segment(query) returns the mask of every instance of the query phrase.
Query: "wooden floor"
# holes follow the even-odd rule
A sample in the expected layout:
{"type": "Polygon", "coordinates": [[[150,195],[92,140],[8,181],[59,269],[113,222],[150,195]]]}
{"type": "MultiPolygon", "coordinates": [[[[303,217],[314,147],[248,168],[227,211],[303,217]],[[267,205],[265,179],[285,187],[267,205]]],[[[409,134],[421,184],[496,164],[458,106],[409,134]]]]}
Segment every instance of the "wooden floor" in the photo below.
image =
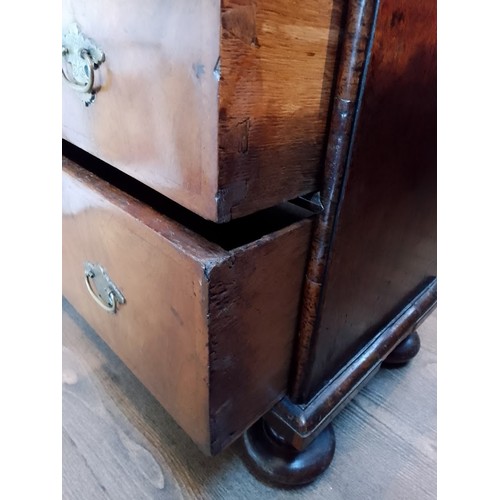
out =
{"type": "Polygon", "coordinates": [[[337,448],[333,463],[324,475],[313,484],[300,489],[282,490],[262,484],[248,472],[243,461],[240,441],[217,457],[208,458],[202,455],[189,439],[141,384],[68,304],[63,300],[63,368],[62,372],[63,392],[63,499],[99,499],[133,500],[148,499],[251,499],[284,498],[366,500],[422,500],[436,498],[436,313],[430,316],[419,330],[422,342],[421,352],[408,366],[397,370],[381,370],[376,376],[335,420],[337,448]]]}

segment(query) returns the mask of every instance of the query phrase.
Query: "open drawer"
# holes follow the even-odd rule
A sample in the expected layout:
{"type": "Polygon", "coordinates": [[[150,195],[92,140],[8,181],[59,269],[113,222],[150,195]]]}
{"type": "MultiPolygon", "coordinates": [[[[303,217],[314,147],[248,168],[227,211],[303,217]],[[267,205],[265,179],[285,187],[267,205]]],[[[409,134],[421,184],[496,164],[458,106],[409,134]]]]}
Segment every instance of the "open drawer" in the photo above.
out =
{"type": "Polygon", "coordinates": [[[110,164],[206,219],[221,222],[247,215],[317,189],[322,165],[333,75],[343,4],[324,0],[291,3],[283,0],[224,1],[176,0],[62,0],[62,69],[64,74],[62,90],[62,135],[67,140],[110,164]]]}
{"type": "Polygon", "coordinates": [[[203,235],[166,216],[69,160],[63,157],[63,294],[92,327],[151,392],[201,449],[210,454],[216,453],[233,441],[282,397],[285,391],[297,320],[301,289],[312,221],[303,215],[305,211],[289,203],[269,210],[258,220],[267,220],[268,227],[260,227],[259,238],[246,241],[255,231],[245,229],[245,221],[239,222],[236,230],[228,223],[224,237],[217,236],[210,242],[210,231],[203,235]]]}

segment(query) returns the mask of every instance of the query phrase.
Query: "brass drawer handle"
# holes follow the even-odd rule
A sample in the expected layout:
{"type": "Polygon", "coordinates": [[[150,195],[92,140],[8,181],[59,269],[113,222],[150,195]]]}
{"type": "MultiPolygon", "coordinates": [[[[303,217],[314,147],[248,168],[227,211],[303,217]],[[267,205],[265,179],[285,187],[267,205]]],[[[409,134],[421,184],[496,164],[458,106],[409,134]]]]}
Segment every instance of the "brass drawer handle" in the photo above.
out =
{"type": "Polygon", "coordinates": [[[85,283],[88,291],[94,301],[104,310],[111,313],[116,313],[117,308],[117,304],[125,304],[125,297],[111,280],[104,269],[101,265],[88,262],[86,262],[84,267],[85,283]],[[94,284],[94,289],[89,281],[92,280],[94,284]]]}
{"type": "MultiPolygon", "coordinates": [[[[90,93],[93,91],[94,79],[94,64],[90,55],[88,51],[83,48],[80,52],[80,56],[85,62],[85,72],[88,76],[88,79],[86,83],[80,83],[74,79],[67,76],[63,66],[62,70],[62,75],[70,87],[75,90],[84,93],[90,93]]],[[[69,49],[63,46],[62,51],[63,57],[69,54],[69,49]]]]}
{"type": "Polygon", "coordinates": [[[69,86],[80,94],[86,106],[89,106],[95,100],[96,90],[94,87],[95,77],[95,72],[104,61],[105,56],[102,50],[91,40],[81,33],[77,23],[71,24],[63,35],[62,50],[63,63],[62,72],[63,78],[69,86]]]}

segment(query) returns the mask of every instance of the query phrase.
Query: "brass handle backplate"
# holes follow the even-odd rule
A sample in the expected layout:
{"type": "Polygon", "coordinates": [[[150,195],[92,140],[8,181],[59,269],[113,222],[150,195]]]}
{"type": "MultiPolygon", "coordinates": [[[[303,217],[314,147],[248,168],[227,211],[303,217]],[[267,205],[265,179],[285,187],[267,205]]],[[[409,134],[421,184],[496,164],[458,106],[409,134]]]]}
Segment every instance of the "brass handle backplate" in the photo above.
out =
{"type": "Polygon", "coordinates": [[[117,305],[126,303],[123,295],[117,287],[111,280],[102,266],[98,264],[94,264],[90,262],[86,262],[84,266],[85,283],[88,291],[94,301],[102,308],[108,312],[112,313],[116,313],[117,305]]]}
{"type": "Polygon", "coordinates": [[[105,60],[104,52],[90,39],[81,33],[77,23],[72,23],[67,29],[63,35],[62,44],[62,53],[63,61],[62,76],[68,85],[79,93],[85,105],[88,106],[95,100],[96,90],[94,86],[95,80],[95,75],[94,73],[105,60]]]}

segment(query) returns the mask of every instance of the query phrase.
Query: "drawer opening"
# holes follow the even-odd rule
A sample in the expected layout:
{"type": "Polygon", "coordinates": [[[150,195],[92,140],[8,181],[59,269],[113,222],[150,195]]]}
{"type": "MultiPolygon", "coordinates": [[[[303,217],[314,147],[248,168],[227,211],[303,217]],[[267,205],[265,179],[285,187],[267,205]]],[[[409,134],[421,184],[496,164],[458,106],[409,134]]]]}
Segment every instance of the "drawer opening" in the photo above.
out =
{"type": "Polygon", "coordinates": [[[294,200],[221,224],[206,220],[190,211],[139,181],[63,139],[62,144],[62,154],[67,158],[145,204],[150,206],[158,212],[179,223],[209,241],[228,251],[241,247],[265,236],[285,228],[303,219],[310,217],[315,213],[308,209],[308,205],[294,200]]]}

